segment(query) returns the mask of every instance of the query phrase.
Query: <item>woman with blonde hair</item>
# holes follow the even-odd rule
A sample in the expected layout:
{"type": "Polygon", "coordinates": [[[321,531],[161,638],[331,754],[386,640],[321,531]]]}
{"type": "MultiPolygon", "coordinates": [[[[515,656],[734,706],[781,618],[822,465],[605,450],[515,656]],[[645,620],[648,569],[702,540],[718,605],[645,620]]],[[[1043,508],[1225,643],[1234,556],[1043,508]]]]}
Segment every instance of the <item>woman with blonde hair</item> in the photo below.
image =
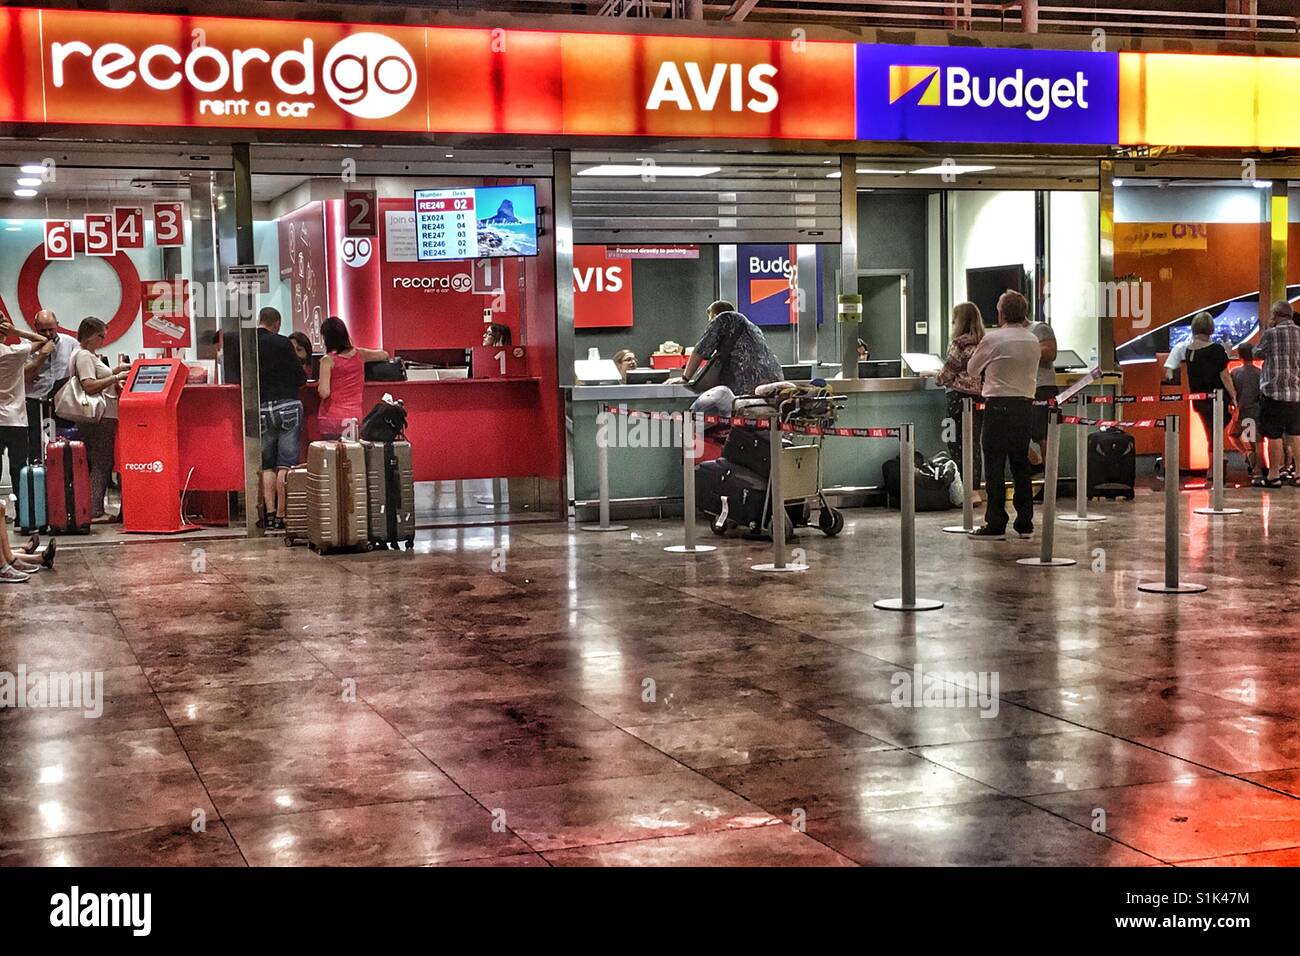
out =
{"type": "MultiPolygon", "coordinates": [[[[1171,351],[1165,365],[1165,379],[1168,384],[1178,383],[1181,365],[1186,364],[1188,389],[1192,393],[1210,394],[1219,389],[1225,391],[1225,414],[1237,401],[1235,386],[1228,370],[1229,356],[1223,345],[1214,339],[1216,327],[1215,319],[1209,312],[1201,311],[1194,316],[1191,322],[1191,339],[1174,347],[1171,351]]],[[[1212,453],[1212,441],[1214,432],[1213,415],[1213,398],[1193,400],[1192,407],[1200,418],[1212,453]]],[[[1206,487],[1211,483],[1213,472],[1213,460],[1206,467],[1206,487]]]]}
{"type": "MultiPolygon", "coordinates": [[[[945,387],[947,400],[947,427],[952,438],[948,443],[949,454],[961,469],[962,460],[962,423],[963,399],[970,398],[978,404],[981,396],[981,382],[968,374],[967,368],[971,355],[986,333],[980,309],[972,302],[962,302],[953,307],[949,347],[944,366],[936,378],[938,384],[945,387]]],[[[974,475],[962,475],[963,481],[970,481],[972,491],[979,491],[982,472],[982,458],[980,450],[981,413],[975,410],[972,419],[974,475]]]]}

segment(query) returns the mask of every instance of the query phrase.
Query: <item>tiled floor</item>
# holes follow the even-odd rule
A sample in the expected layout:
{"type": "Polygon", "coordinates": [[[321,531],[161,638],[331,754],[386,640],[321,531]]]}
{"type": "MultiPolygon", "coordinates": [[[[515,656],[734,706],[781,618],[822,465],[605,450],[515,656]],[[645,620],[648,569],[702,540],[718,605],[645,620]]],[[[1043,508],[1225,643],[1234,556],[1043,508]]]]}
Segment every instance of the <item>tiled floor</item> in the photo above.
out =
{"type": "Polygon", "coordinates": [[[919,864],[1300,865],[1300,620],[1295,609],[1300,490],[1230,495],[1247,513],[1227,520],[1185,515],[1185,576],[1210,585],[1207,594],[1175,597],[1139,593],[1137,582],[1160,577],[1160,497],[1093,506],[1112,521],[1057,531],[1058,551],[1080,559],[1077,567],[1046,571],[1015,565],[1037,542],[979,543],[938,531],[953,515],[919,517],[919,593],[947,601],[942,611],[908,617],[871,609],[898,588],[896,515],[859,510],[838,540],[801,532],[809,572],[764,576],[749,567],[769,557],[760,544],[728,538],[709,556],[665,555],[680,525],[636,522],[630,534],[584,534],[557,524],[422,532],[416,553],[321,558],[273,540],[151,544],[66,551],[56,573],[0,591],[0,672],[102,671],[103,715],[92,720],[71,709],[0,708],[0,864],[914,865],[919,864]],[[945,678],[938,697],[896,707],[893,697],[915,668],[945,678]],[[963,689],[997,678],[991,697],[967,699],[963,689]]]}

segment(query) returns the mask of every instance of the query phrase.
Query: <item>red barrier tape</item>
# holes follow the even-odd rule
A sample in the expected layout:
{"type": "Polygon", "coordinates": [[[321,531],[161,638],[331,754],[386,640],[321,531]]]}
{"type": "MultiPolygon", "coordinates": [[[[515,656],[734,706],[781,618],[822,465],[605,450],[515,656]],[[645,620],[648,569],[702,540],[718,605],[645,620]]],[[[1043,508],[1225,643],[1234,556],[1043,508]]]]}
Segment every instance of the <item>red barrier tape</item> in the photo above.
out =
{"type": "Polygon", "coordinates": [[[1061,416],[1061,424],[1105,427],[1110,428],[1120,427],[1133,428],[1165,428],[1165,419],[1154,419],[1131,421],[1094,419],[1077,416],[1061,416]]]}

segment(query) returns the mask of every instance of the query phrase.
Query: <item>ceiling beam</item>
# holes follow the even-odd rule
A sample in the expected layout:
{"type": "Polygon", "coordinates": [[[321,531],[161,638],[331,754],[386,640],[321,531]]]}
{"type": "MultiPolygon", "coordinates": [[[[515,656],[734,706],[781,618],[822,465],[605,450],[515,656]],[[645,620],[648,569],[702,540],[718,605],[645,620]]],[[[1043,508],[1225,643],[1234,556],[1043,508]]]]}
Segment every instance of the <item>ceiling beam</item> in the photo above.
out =
{"type": "Polygon", "coordinates": [[[759,0],[737,0],[724,16],[724,19],[736,22],[743,22],[757,4],[759,0]]]}

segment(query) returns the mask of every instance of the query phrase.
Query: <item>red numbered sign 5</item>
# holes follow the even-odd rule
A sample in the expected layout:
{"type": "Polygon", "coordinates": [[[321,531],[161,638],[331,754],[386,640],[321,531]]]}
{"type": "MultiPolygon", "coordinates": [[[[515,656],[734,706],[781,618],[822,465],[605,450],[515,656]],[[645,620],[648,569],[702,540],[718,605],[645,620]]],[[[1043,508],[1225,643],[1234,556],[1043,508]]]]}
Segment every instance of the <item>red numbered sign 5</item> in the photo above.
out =
{"type": "Polygon", "coordinates": [[[113,216],[116,240],[117,249],[137,249],[144,248],[144,215],[142,207],[114,207],[113,216]]]}
{"type": "Polygon", "coordinates": [[[112,256],[116,253],[114,216],[110,214],[87,214],[84,218],[85,232],[86,236],[85,251],[87,255],[96,256],[112,256]]]}
{"type": "Polygon", "coordinates": [[[176,246],[184,246],[183,205],[179,202],[160,202],[153,204],[153,216],[156,245],[161,247],[176,246]]]}
{"type": "Polygon", "coordinates": [[[44,224],[44,248],[46,260],[70,260],[74,258],[72,221],[68,220],[47,220],[44,224]]]}

